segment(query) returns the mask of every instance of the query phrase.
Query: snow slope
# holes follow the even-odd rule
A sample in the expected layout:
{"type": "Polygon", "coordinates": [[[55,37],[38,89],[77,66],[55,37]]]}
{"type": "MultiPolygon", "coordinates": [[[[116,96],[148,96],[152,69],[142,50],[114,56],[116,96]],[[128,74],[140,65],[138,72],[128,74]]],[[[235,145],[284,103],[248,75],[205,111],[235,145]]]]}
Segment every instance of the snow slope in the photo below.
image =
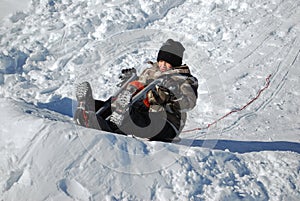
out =
{"type": "Polygon", "coordinates": [[[0,18],[1,20],[6,17],[13,13],[24,10],[28,9],[28,8],[30,4],[30,0],[16,0],[12,1],[6,0],[1,0],[0,3],[0,18]]]}
{"type": "Polygon", "coordinates": [[[1,111],[0,140],[0,200],[284,200],[300,200],[300,111],[299,59],[300,49],[299,32],[300,2],[289,0],[282,1],[278,0],[237,0],[233,1],[217,0],[202,1],[192,0],[119,1],[99,0],[32,0],[28,10],[11,15],[0,22],[0,105],[1,111]],[[77,83],[87,80],[91,82],[95,98],[106,99],[117,90],[118,75],[122,68],[136,67],[139,73],[147,67],[146,60],[155,60],[158,48],[168,37],[181,41],[186,48],[184,59],[199,80],[199,97],[197,107],[189,113],[186,129],[202,128],[234,109],[240,108],[256,96],[258,91],[265,86],[266,78],[271,73],[270,86],[246,109],[230,115],[210,128],[181,134],[182,141],[176,144],[143,141],[130,137],[119,136],[108,133],[75,126],[71,119],[75,107],[74,90],[77,83]]]}

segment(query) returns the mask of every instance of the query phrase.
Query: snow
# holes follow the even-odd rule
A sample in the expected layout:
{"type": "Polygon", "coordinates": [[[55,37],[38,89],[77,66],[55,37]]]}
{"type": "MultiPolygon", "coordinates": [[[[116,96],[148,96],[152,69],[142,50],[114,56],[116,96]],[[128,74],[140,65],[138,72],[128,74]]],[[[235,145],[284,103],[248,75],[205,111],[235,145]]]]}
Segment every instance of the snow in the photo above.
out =
{"type": "Polygon", "coordinates": [[[1,0],[0,3],[0,18],[1,20],[6,17],[10,15],[15,13],[16,12],[28,9],[30,4],[30,0],[16,0],[12,1],[6,0],[1,0]]]}
{"type": "Polygon", "coordinates": [[[28,8],[8,15],[0,21],[0,156],[0,200],[171,200],[300,200],[300,194],[300,79],[299,2],[291,0],[237,0],[233,1],[217,0],[200,1],[196,0],[119,1],[109,0],[31,0],[28,8]],[[181,41],[185,47],[184,63],[188,64],[199,81],[199,96],[196,108],[189,113],[188,122],[184,130],[203,128],[234,109],[240,108],[255,97],[265,85],[267,76],[271,74],[269,87],[251,104],[243,110],[232,114],[208,128],[181,134],[182,142],[175,143],[150,142],[77,126],[71,121],[76,104],[74,91],[76,84],[86,80],[91,83],[95,99],[106,99],[117,90],[116,84],[121,69],[135,67],[139,73],[147,67],[146,60],[155,61],[158,49],[169,37],[181,41]]]}

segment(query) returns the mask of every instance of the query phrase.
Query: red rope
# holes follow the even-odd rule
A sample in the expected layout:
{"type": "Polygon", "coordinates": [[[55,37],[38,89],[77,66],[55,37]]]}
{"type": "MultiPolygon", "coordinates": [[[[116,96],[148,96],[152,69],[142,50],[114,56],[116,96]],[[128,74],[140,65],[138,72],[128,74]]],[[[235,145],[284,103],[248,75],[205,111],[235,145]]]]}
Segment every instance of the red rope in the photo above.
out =
{"type": "Polygon", "coordinates": [[[194,131],[207,129],[218,122],[222,120],[233,113],[235,113],[243,110],[251,104],[260,97],[261,93],[267,89],[269,87],[271,74],[266,78],[266,83],[264,87],[258,91],[257,96],[252,99],[242,107],[238,109],[233,110],[226,114],[220,118],[209,124],[205,127],[201,128],[196,128],[188,130],[183,131],[182,133],[194,132],[192,131],[194,131]]]}

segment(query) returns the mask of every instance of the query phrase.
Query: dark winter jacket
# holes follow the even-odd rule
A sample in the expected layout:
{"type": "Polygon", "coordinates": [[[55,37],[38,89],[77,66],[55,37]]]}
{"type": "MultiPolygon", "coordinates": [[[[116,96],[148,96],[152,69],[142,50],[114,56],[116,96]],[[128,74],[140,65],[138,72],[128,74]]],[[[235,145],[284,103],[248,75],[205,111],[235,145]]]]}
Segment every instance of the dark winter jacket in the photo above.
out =
{"type": "Polygon", "coordinates": [[[151,105],[148,112],[154,114],[159,118],[162,118],[161,121],[166,121],[171,124],[177,134],[178,135],[182,130],[185,124],[187,116],[186,112],[194,108],[196,104],[197,94],[198,82],[196,78],[192,76],[188,66],[185,65],[173,68],[174,69],[164,72],[160,71],[157,63],[153,63],[151,67],[144,70],[139,77],[138,81],[142,83],[146,86],[154,80],[162,77],[163,81],[162,86],[168,89],[171,93],[172,97],[167,104],[163,105],[151,105]],[[166,115],[160,115],[160,113],[166,113],[166,115]]]}

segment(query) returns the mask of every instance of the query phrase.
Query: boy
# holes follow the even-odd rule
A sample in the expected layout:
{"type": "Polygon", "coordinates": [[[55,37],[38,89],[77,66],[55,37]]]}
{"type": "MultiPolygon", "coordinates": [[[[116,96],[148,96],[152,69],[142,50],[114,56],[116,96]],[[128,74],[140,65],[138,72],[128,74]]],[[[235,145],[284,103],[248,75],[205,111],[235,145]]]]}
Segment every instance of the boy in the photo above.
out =
{"type": "MultiPolygon", "coordinates": [[[[180,42],[168,39],[159,50],[156,63],[151,63],[152,67],[146,69],[133,81],[129,82],[126,86],[116,97],[112,97],[106,101],[93,100],[92,91],[88,82],[81,83],[77,88],[76,95],[78,102],[78,107],[74,117],[76,123],[83,126],[106,131],[127,135],[132,135],[157,141],[171,142],[178,137],[184,126],[186,121],[186,112],[196,106],[198,82],[196,78],[192,76],[188,66],[182,64],[183,53],[185,49],[180,42]],[[142,96],[137,95],[142,90],[142,96]]],[[[122,72],[128,76],[135,73],[135,69],[127,69],[122,72]]]]}

